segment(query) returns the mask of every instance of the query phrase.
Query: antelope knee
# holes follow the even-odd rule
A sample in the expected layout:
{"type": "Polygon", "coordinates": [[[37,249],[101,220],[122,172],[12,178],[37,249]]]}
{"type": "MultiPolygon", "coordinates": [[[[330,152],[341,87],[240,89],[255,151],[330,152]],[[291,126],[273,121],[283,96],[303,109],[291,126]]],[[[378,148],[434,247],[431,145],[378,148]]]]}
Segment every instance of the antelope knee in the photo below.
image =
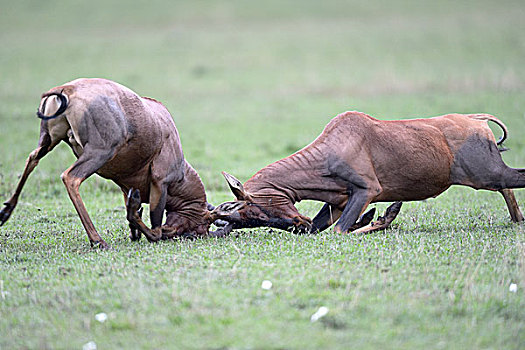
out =
{"type": "Polygon", "coordinates": [[[27,161],[28,162],[34,161],[36,160],[38,155],[40,151],[40,149],[38,148],[34,150],[29,154],[27,161]]]}
{"type": "Polygon", "coordinates": [[[30,153],[26,161],[26,167],[28,171],[31,171],[38,165],[39,161],[38,155],[40,150],[38,149],[36,149],[30,153]]]}
{"type": "Polygon", "coordinates": [[[74,189],[78,189],[82,181],[82,179],[73,176],[69,174],[70,173],[66,170],[60,175],[61,179],[66,187],[69,188],[74,189]]]}

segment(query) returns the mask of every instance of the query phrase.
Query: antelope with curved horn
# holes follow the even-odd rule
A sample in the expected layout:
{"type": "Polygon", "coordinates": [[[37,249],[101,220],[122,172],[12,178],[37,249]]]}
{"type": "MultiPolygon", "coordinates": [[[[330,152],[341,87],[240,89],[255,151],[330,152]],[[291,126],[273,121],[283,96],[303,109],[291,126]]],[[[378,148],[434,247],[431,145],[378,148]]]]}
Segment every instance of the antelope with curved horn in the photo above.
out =
{"type": "Polygon", "coordinates": [[[139,240],[142,232],[151,241],[183,235],[202,236],[208,235],[210,224],[219,217],[209,211],[204,187],[198,174],[184,158],[178,132],[169,111],[159,102],[153,99],[141,97],[126,87],[106,79],[78,79],[52,89],[43,94],[37,114],[41,120],[39,145],[29,156],[15,192],[0,211],[0,225],[4,224],[9,218],[16,206],[21,192],[28,177],[42,158],[63,141],[70,146],[77,159],[61,176],[63,182],[92,244],[105,248],[107,244],[98,234],[79,194],[79,188],[83,181],[95,173],[116,183],[124,193],[132,240],[139,240]],[[146,227],[141,218],[141,203],[150,203],[151,228],[146,227]],[[166,223],[162,225],[163,213],[166,212],[166,223]]]}
{"type": "Polygon", "coordinates": [[[228,215],[229,225],[223,230],[230,231],[237,228],[266,226],[289,230],[321,232],[336,222],[335,231],[361,233],[385,229],[394,220],[404,201],[415,201],[437,196],[453,185],[463,185],[478,189],[499,191],[505,199],[512,221],[518,222],[524,219],[511,188],[525,188],[525,169],[513,169],[504,164],[498,148],[506,138],[508,132],[504,124],[493,116],[485,114],[451,114],[433,118],[389,121],[381,121],[359,112],[346,112],[335,117],[325,128],[321,135],[309,145],[292,155],[267,166],[258,172],[244,184],[231,175],[223,173],[237,201],[220,204],[215,210],[228,215]],[[313,220],[300,214],[293,203],[307,199],[320,201],[326,203],[313,220]],[[395,202],[387,210],[385,215],[372,222],[374,209],[363,215],[368,205],[376,202],[395,202]],[[497,142],[488,125],[488,121],[496,123],[503,131],[503,137],[497,142]]]}

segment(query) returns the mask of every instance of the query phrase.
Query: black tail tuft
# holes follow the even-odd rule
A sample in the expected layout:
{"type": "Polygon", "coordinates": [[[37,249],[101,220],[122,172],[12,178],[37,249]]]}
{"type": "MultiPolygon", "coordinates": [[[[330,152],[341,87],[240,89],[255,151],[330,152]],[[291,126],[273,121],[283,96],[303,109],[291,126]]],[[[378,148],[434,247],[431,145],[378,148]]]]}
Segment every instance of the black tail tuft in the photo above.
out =
{"type": "MultiPolygon", "coordinates": [[[[51,116],[46,116],[39,110],[37,110],[36,114],[39,119],[46,120],[53,119],[59,116],[67,109],[68,105],[68,101],[66,96],[61,93],[57,92],[53,92],[55,93],[50,93],[46,96],[49,96],[56,95],[59,99],[61,103],[60,106],[56,112],[56,113],[51,116]]],[[[45,101],[42,107],[42,110],[45,110],[45,101]]]]}

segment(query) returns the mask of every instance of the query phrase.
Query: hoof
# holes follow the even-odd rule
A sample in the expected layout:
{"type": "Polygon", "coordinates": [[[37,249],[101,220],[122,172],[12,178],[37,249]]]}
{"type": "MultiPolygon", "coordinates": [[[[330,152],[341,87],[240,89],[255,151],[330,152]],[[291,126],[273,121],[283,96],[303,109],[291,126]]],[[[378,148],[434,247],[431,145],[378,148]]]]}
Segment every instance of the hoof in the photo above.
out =
{"type": "Polygon", "coordinates": [[[131,223],[129,225],[130,230],[130,234],[129,237],[131,241],[138,241],[140,240],[142,235],[141,232],[137,226],[131,223]]]}
{"type": "Polygon", "coordinates": [[[103,240],[99,240],[101,241],[95,241],[91,242],[91,244],[92,248],[104,250],[109,250],[111,247],[103,240]]]}
{"type": "Polygon", "coordinates": [[[150,244],[151,243],[156,243],[158,242],[163,238],[162,235],[160,236],[146,236],[146,237],[150,244]]]}
{"type": "Polygon", "coordinates": [[[139,232],[134,232],[132,231],[129,236],[130,240],[133,241],[139,241],[141,238],[141,233],[139,232]]]}
{"type": "Polygon", "coordinates": [[[229,223],[229,222],[224,220],[218,219],[213,222],[213,226],[214,225],[218,227],[224,227],[230,224],[229,223]]]}
{"type": "Polygon", "coordinates": [[[402,202],[395,202],[395,203],[389,206],[386,211],[384,217],[389,218],[394,218],[399,214],[402,204],[402,202]]]}
{"type": "Polygon", "coordinates": [[[223,238],[227,236],[232,230],[233,228],[233,224],[229,224],[223,227],[222,227],[215,231],[209,231],[208,236],[214,238],[223,238]]]}
{"type": "Polygon", "coordinates": [[[369,224],[373,219],[375,215],[376,209],[377,208],[373,208],[361,216],[359,223],[363,226],[365,226],[369,224]]]}
{"type": "Polygon", "coordinates": [[[4,207],[0,212],[0,226],[2,226],[9,218],[14,209],[15,206],[8,202],[6,202],[5,204],[4,202],[4,207]]]}
{"type": "Polygon", "coordinates": [[[295,234],[304,234],[309,232],[312,227],[312,221],[310,218],[300,215],[301,216],[296,216],[292,218],[294,227],[292,228],[291,232],[295,234]]]}
{"type": "Polygon", "coordinates": [[[183,233],[181,236],[182,238],[190,240],[196,240],[198,238],[195,234],[191,233],[183,233]]]}
{"type": "Polygon", "coordinates": [[[218,231],[210,231],[208,234],[209,237],[212,238],[223,238],[227,235],[221,230],[216,230],[218,231]]]}
{"type": "Polygon", "coordinates": [[[159,241],[164,238],[163,237],[162,229],[161,227],[157,227],[157,228],[151,230],[150,229],[148,233],[144,232],[145,235],[147,239],[150,243],[155,243],[159,241]]]}

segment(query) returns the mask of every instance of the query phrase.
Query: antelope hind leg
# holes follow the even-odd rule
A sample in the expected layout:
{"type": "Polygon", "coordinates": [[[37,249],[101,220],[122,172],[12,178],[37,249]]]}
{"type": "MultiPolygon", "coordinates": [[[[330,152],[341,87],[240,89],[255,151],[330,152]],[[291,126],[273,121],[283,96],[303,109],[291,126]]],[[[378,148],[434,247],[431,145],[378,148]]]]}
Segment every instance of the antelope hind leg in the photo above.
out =
{"type": "Polygon", "coordinates": [[[18,202],[18,199],[29,176],[38,164],[40,159],[50,152],[60,141],[59,139],[53,141],[47,131],[47,126],[43,123],[41,123],[40,138],[37,148],[30,153],[26,161],[26,164],[22,175],[12,196],[4,203],[4,207],[0,211],[0,227],[8,220],[15,208],[18,202]]]}
{"type": "Polygon", "coordinates": [[[89,148],[85,145],[84,152],[71,167],[67,169],[61,174],[61,178],[65,186],[69,196],[85,229],[92,246],[97,245],[102,248],[109,248],[108,244],[102,239],[96,230],[79,193],[79,186],[109,160],[114,152],[101,152],[97,149],[89,148]]]}
{"type": "Polygon", "coordinates": [[[511,217],[512,222],[520,222],[524,221],[524,218],[522,213],[519,207],[516,199],[512,189],[503,189],[499,191],[502,195],[504,198],[511,217]]]}
{"type": "Polygon", "coordinates": [[[0,226],[2,226],[9,218],[17,205],[20,194],[29,176],[34,169],[38,164],[40,158],[39,155],[41,153],[48,153],[40,151],[44,148],[40,147],[31,152],[26,161],[26,164],[22,175],[19,181],[16,189],[14,193],[9,200],[4,203],[4,207],[0,211],[0,226]]]}

